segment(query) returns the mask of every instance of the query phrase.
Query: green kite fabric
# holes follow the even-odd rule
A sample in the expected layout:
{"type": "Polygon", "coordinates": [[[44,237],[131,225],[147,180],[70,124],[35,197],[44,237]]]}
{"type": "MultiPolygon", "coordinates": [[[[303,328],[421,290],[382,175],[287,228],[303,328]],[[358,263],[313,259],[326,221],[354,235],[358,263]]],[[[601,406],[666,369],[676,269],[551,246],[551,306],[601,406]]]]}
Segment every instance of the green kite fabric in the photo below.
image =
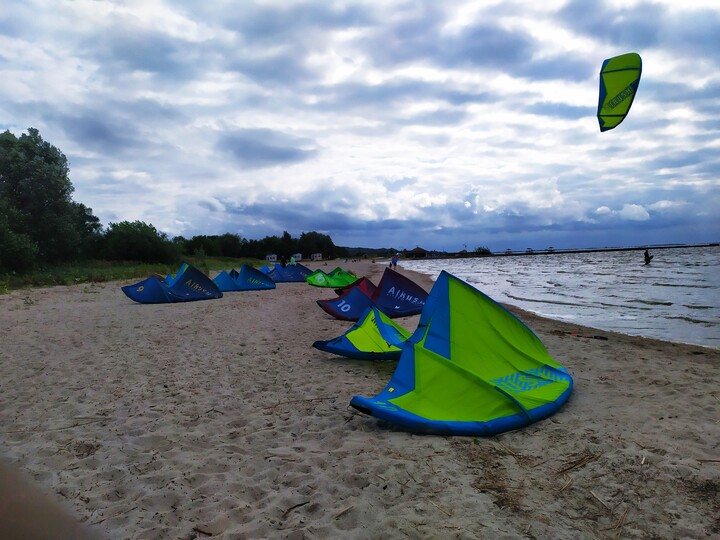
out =
{"type": "Polygon", "coordinates": [[[358,280],[358,277],[352,273],[337,266],[331,273],[326,273],[322,270],[318,270],[306,277],[306,281],[311,285],[319,287],[337,288],[346,286],[353,283],[358,280]]]}
{"type": "Polygon", "coordinates": [[[522,427],[555,413],[567,400],[571,394],[573,382],[566,369],[551,357],[539,338],[514,315],[472,286],[443,271],[438,278],[425,304],[417,330],[403,345],[398,365],[386,388],[374,398],[355,396],[350,404],[358,410],[418,432],[457,435],[490,435],[522,427]]]}
{"type": "Polygon", "coordinates": [[[637,53],[628,53],[605,60],[600,70],[600,81],[598,110],[597,115],[601,132],[615,128],[625,119],[631,107],[637,92],[642,70],[642,59],[637,53]]]}

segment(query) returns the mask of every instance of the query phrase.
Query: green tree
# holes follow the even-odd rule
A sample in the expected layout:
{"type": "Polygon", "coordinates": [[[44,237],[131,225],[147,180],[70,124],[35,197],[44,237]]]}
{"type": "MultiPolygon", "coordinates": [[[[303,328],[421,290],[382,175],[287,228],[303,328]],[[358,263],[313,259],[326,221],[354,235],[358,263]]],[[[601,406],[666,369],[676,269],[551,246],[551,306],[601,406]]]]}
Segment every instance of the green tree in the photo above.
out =
{"type": "Polygon", "coordinates": [[[144,262],[163,262],[167,263],[174,262],[178,259],[179,251],[177,245],[170,241],[165,233],[159,231],[153,226],[140,221],[130,222],[125,221],[118,223],[111,223],[105,235],[104,244],[102,254],[107,260],[124,260],[144,262]]]}
{"type": "Polygon", "coordinates": [[[220,246],[221,255],[225,257],[231,257],[238,258],[243,257],[243,253],[245,245],[245,241],[238,235],[229,233],[226,233],[218,237],[219,246],[220,246]]]}
{"type": "Polygon", "coordinates": [[[84,241],[96,239],[101,227],[98,218],[92,215],[92,210],[71,200],[74,189],[69,178],[69,169],[65,155],[57,148],[43,140],[36,128],[29,128],[27,133],[17,137],[7,130],[0,135],[0,197],[7,205],[15,210],[10,228],[14,234],[25,235],[37,244],[38,257],[41,261],[53,262],[82,257],[84,241]]]}
{"type": "Polygon", "coordinates": [[[302,253],[304,257],[308,257],[314,253],[322,253],[324,257],[333,257],[338,255],[338,250],[329,235],[316,232],[309,232],[301,234],[298,244],[299,252],[302,253]]]}
{"type": "Polygon", "coordinates": [[[4,200],[0,199],[0,272],[16,271],[20,272],[24,271],[31,270],[35,264],[38,251],[37,245],[27,234],[14,232],[11,227],[11,223],[17,222],[18,218],[18,212],[7,204],[4,200]]]}

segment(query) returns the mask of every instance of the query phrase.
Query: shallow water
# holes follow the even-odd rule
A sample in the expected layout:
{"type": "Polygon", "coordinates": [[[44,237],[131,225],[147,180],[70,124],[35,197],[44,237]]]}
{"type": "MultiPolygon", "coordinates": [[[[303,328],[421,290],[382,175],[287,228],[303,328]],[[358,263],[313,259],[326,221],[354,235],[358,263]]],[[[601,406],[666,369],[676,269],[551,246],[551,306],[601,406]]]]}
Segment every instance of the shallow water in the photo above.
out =
{"type": "Polygon", "coordinates": [[[436,277],[442,269],[468,282],[498,302],[514,305],[546,317],[607,330],[689,344],[720,348],[720,246],[708,247],[662,249],[650,250],[655,257],[649,265],[644,264],[642,251],[540,254],[529,256],[507,256],[461,259],[436,259],[417,261],[402,260],[400,266],[436,277]]]}

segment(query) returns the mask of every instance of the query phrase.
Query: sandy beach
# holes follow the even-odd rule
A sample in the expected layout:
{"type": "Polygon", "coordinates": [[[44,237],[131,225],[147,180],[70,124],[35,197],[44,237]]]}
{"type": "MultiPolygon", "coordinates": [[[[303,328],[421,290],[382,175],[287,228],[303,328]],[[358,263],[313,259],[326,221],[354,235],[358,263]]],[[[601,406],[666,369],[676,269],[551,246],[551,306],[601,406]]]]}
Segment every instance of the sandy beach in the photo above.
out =
{"type": "MultiPolygon", "coordinates": [[[[543,340],[552,356],[569,370],[576,384],[572,397],[556,415],[523,429],[490,438],[422,436],[409,433],[349,408],[353,395],[373,396],[387,384],[396,363],[349,360],[313,349],[312,342],[340,335],[352,324],[332,319],[314,303],[335,293],[300,283],[279,283],[276,290],[225,294],[221,300],[146,306],[132,302],[119,289],[129,281],[18,291],[0,297],[0,461],[20,473],[100,537],[113,539],[398,538],[536,538],[540,539],[619,538],[720,538],[720,351],[606,332],[546,319],[512,309],[543,340]]],[[[385,267],[378,263],[332,261],[307,265],[329,271],[338,265],[378,282],[385,267]]],[[[397,267],[429,290],[432,280],[397,267]]],[[[409,330],[416,328],[418,316],[399,320],[409,330]]]]}

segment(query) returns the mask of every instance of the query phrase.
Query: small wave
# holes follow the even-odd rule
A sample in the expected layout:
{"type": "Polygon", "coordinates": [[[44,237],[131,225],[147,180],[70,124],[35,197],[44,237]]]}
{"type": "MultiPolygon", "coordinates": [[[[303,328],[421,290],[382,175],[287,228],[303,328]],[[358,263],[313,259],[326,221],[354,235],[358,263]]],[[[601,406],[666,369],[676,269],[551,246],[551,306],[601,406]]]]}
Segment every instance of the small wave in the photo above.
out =
{"type": "Polygon", "coordinates": [[[607,308],[621,308],[633,310],[638,310],[649,311],[652,309],[649,307],[643,307],[621,304],[615,304],[604,302],[597,302],[597,305],[607,308]]]}
{"type": "Polygon", "coordinates": [[[695,305],[687,304],[683,304],[683,307],[685,307],[689,309],[694,309],[701,310],[712,309],[716,308],[713,306],[695,305]]]}
{"type": "Polygon", "coordinates": [[[673,302],[656,301],[650,300],[634,299],[636,300],[629,300],[629,302],[634,303],[640,303],[650,305],[655,305],[672,306],[673,302]]]}
{"type": "Polygon", "coordinates": [[[667,316],[668,319],[680,320],[709,327],[714,327],[718,324],[710,321],[702,320],[684,316],[667,316]]]}
{"type": "Polygon", "coordinates": [[[565,302],[554,300],[546,300],[534,299],[522,297],[517,296],[506,293],[506,296],[511,299],[523,302],[527,302],[545,304],[561,305],[565,305],[579,307],[583,307],[583,304],[580,304],[572,302],[565,302]]]}
{"type": "Polygon", "coordinates": [[[711,285],[701,285],[697,284],[679,283],[659,283],[657,282],[652,284],[652,286],[665,287],[689,288],[706,289],[711,288],[715,288],[711,285]]]}

